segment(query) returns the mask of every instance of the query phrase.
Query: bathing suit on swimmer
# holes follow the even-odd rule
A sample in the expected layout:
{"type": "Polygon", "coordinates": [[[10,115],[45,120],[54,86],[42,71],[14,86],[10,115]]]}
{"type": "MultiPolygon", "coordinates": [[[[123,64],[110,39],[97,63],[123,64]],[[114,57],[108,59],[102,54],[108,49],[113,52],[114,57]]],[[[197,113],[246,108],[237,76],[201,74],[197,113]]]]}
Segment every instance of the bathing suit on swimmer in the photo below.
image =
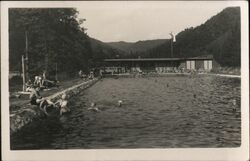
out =
{"type": "Polygon", "coordinates": [[[36,101],[36,97],[32,97],[30,101],[31,105],[39,105],[36,101]]]}
{"type": "Polygon", "coordinates": [[[31,105],[35,105],[39,106],[40,102],[42,97],[40,95],[38,91],[33,88],[34,89],[31,89],[30,97],[30,101],[31,105]]]}
{"type": "MultiPolygon", "coordinates": [[[[31,105],[35,105],[39,106],[40,104],[40,100],[38,103],[38,99],[34,94],[32,97],[31,95],[30,102],[31,105]]],[[[39,99],[41,99],[40,97],[39,99]]]]}

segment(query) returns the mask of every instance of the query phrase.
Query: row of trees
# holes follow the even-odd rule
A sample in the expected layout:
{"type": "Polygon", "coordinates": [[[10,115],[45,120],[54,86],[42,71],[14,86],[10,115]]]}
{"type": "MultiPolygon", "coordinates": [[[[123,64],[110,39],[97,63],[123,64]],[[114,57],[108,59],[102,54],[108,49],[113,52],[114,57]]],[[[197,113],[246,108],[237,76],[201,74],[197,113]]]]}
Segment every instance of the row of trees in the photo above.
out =
{"type": "Polygon", "coordinates": [[[87,71],[92,58],[92,50],[89,38],[85,32],[85,29],[82,27],[84,20],[77,17],[78,13],[76,9],[70,8],[33,9],[33,8],[11,8],[9,11],[9,58],[10,70],[21,70],[21,56],[25,55],[26,45],[26,34],[27,32],[28,46],[28,63],[30,76],[39,74],[45,70],[53,76],[57,67],[59,73],[69,73],[75,72],[80,69],[87,71]]]}
{"type": "MultiPolygon", "coordinates": [[[[191,57],[205,55],[213,55],[216,61],[222,66],[232,66],[236,67],[240,66],[240,60],[241,50],[240,46],[241,42],[240,8],[238,7],[231,7],[225,9],[221,12],[213,17],[203,24],[195,28],[191,27],[181,32],[176,36],[176,40],[177,40],[174,44],[174,57],[191,57]]],[[[171,44],[170,40],[166,40],[166,42],[154,48],[150,49],[145,52],[139,52],[127,53],[131,57],[139,57],[137,56],[146,57],[171,57],[171,44]]]]}
{"type": "MultiPolygon", "coordinates": [[[[83,26],[84,19],[79,19],[77,10],[72,8],[48,8],[44,9],[20,8],[9,8],[9,58],[10,70],[17,70],[21,71],[21,56],[25,55],[26,43],[26,32],[28,41],[28,55],[29,59],[28,63],[30,76],[39,74],[45,70],[51,75],[55,75],[56,67],[58,73],[65,73],[69,75],[79,70],[87,71],[98,63],[95,61],[100,61],[105,58],[116,58],[118,55],[120,58],[155,57],[171,57],[171,49],[170,40],[166,40],[166,42],[145,52],[138,52],[140,51],[126,53],[118,49],[113,49],[110,45],[88,37],[83,26]]],[[[185,29],[176,36],[177,41],[174,45],[174,57],[188,57],[212,54],[218,62],[223,66],[240,66],[240,7],[233,7],[226,9],[203,24],[195,28],[185,29]]]]}

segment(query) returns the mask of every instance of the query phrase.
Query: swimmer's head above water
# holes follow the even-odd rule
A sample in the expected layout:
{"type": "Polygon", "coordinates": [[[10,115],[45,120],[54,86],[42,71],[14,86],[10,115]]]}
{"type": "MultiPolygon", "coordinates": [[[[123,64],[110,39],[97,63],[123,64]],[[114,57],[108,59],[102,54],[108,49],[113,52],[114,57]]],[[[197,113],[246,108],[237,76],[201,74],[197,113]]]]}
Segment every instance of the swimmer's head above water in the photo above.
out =
{"type": "Polygon", "coordinates": [[[61,97],[64,101],[65,100],[67,96],[64,92],[64,95],[63,93],[61,97]]]}
{"type": "Polygon", "coordinates": [[[236,99],[234,99],[233,98],[232,103],[235,107],[237,104],[237,103],[236,99]]]}
{"type": "Polygon", "coordinates": [[[121,99],[120,101],[119,99],[118,104],[119,107],[122,106],[123,101],[121,99]]]}
{"type": "Polygon", "coordinates": [[[90,106],[92,107],[96,106],[96,103],[92,102],[90,106]]]}

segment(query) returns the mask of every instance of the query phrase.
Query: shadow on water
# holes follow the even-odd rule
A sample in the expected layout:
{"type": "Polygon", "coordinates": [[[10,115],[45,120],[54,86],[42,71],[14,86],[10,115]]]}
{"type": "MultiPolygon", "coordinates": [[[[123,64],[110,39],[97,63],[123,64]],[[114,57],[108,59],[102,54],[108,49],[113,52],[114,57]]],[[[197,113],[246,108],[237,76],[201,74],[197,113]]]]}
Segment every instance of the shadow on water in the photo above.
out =
{"type": "Polygon", "coordinates": [[[51,117],[33,122],[11,137],[11,149],[72,149],[127,148],[174,148],[197,147],[240,147],[241,129],[240,88],[240,79],[235,79],[207,76],[199,76],[191,78],[186,76],[172,77],[123,78],[115,79],[104,79],[88,89],[82,92],[76,97],[70,99],[70,107],[72,112],[68,115],[51,117]],[[87,110],[94,101],[99,111],[95,111],[87,110]],[[117,106],[120,99],[123,102],[121,106],[117,106]]]}

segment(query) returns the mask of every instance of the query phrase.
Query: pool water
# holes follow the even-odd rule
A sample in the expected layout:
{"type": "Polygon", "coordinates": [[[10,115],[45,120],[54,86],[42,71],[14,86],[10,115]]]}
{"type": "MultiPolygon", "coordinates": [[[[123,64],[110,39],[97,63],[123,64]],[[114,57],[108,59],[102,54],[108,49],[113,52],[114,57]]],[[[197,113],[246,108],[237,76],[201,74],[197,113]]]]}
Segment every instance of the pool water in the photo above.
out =
{"type": "Polygon", "coordinates": [[[240,78],[227,78],[212,76],[199,76],[183,76],[149,77],[137,78],[106,78],[101,80],[91,87],[83,91],[76,97],[70,99],[70,103],[71,113],[62,117],[56,116],[38,120],[25,127],[22,130],[11,136],[11,149],[90,149],[123,148],[188,148],[193,147],[197,148],[232,147],[239,147],[241,142],[240,78]],[[95,102],[99,112],[87,110],[92,102],[95,102]],[[123,101],[122,107],[118,106],[119,99],[123,101]]]}

